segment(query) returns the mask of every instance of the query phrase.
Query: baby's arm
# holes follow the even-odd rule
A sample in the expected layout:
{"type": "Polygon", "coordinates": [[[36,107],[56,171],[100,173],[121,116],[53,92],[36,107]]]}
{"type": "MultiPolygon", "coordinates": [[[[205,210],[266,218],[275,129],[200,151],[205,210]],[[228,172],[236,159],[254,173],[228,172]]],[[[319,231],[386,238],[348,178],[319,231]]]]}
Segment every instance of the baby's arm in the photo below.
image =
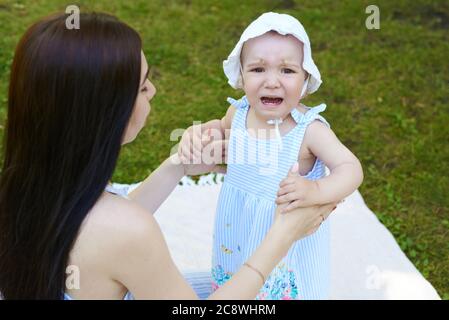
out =
{"type": "Polygon", "coordinates": [[[322,161],[330,169],[330,175],[315,181],[310,181],[299,175],[295,178],[289,177],[285,179],[281,182],[277,200],[278,204],[289,202],[286,212],[298,207],[337,202],[345,198],[357,189],[363,181],[363,173],[361,165],[359,161],[349,149],[341,143],[332,130],[320,121],[314,121],[308,126],[303,143],[303,147],[308,148],[309,152],[322,161]]]}
{"type": "Polygon", "coordinates": [[[221,134],[226,137],[227,137],[229,132],[236,109],[234,106],[230,105],[225,115],[222,119],[215,119],[208,122],[203,125],[205,125],[205,129],[216,129],[220,130],[221,134]]]}
{"type": "Polygon", "coordinates": [[[330,169],[330,175],[316,181],[318,187],[316,191],[318,193],[315,198],[318,200],[317,204],[321,204],[339,201],[351,194],[360,186],[363,180],[363,171],[360,162],[357,158],[346,146],[342,144],[330,128],[320,121],[315,121],[309,125],[306,133],[305,142],[311,153],[321,160],[330,169]]]}

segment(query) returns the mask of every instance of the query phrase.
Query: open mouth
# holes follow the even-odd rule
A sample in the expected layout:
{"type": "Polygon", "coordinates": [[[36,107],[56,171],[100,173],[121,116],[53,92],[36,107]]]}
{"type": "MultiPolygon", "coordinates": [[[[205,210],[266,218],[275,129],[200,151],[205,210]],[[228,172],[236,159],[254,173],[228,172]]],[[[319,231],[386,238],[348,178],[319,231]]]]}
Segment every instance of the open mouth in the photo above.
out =
{"type": "Polygon", "coordinates": [[[283,101],[283,98],[277,97],[263,97],[260,99],[262,103],[263,104],[267,106],[276,106],[280,105],[283,101]]]}

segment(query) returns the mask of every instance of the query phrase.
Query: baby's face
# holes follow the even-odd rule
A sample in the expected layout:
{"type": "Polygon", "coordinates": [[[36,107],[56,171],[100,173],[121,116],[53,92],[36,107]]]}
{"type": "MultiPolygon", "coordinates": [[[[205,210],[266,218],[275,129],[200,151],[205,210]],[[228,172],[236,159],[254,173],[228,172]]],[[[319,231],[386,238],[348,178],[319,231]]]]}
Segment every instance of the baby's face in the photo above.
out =
{"type": "Polygon", "coordinates": [[[303,55],[303,46],[301,42],[292,35],[283,36],[275,32],[270,32],[260,36],[249,40],[244,44],[241,56],[243,81],[243,88],[250,104],[255,110],[257,115],[265,120],[280,118],[284,119],[299,102],[302,88],[304,83],[306,74],[302,67],[303,55]]]}

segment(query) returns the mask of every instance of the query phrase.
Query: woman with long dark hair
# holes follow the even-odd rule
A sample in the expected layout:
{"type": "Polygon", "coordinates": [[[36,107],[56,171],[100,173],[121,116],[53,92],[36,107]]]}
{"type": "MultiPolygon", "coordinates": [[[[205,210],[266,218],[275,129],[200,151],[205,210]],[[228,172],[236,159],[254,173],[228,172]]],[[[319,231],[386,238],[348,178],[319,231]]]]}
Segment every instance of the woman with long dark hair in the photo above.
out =
{"type": "MultiPolygon", "coordinates": [[[[215,165],[181,165],[174,155],[165,161],[126,199],[108,191],[108,182],[111,178],[122,145],[132,141],[142,128],[150,110],[149,102],[157,91],[148,79],[148,65],[142,51],[141,39],[134,30],[114,17],[104,14],[80,14],[80,29],[68,30],[65,25],[66,15],[60,14],[41,20],[28,29],[17,46],[11,70],[3,166],[0,181],[0,292],[4,299],[60,299],[66,297],[85,299],[121,299],[131,292],[134,297],[148,299],[191,299],[197,296],[175,266],[153,214],[185,174],[200,174],[213,170],[215,165]],[[66,287],[68,266],[75,266],[80,273],[80,288],[66,287]]],[[[329,214],[333,204],[321,207],[301,208],[292,213],[276,216],[274,224],[259,248],[225,286],[212,294],[211,298],[251,299],[255,297],[265,278],[281,259],[293,242],[315,231],[324,217],[329,214]]]]}

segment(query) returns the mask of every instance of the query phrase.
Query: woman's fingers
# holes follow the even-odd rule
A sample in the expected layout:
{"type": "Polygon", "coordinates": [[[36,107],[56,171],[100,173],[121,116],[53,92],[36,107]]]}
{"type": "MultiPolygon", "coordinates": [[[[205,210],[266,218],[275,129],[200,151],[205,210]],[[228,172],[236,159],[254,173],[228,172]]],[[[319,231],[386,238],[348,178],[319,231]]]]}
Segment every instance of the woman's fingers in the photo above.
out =
{"type": "Polygon", "coordinates": [[[185,133],[187,134],[185,141],[183,145],[183,149],[186,149],[187,152],[191,154],[189,157],[191,160],[196,160],[201,159],[202,145],[202,139],[201,135],[199,135],[193,130],[189,130],[185,133]]]}
{"type": "Polygon", "coordinates": [[[321,214],[326,220],[330,215],[336,208],[338,203],[330,203],[332,204],[328,204],[324,205],[320,208],[321,214]]]}
{"type": "Polygon", "coordinates": [[[307,232],[306,236],[309,236],[315,233],[321,226],[324,221],[323,219],[323,215],[321,215],[317,218],[315,218],[314,222],[312,224],[311,228],[309,232],[307,232]]]}
{"type": "Polygon", "coordinates": [[[184,154],[189,153],[188,159],[192,160],[201,158],[202,144],[203,144],[201,130],[200,126],[192,126],[187,129],[183,134],[181,141],[181,149],[184,154]]]}
{"type": "Polygon", "coordinates": [[[327,204],[320,207],[320,210],[317,211],[320,212],[318,217],[316,217],[312,226],[312,228],[307,234],[307,236],[309,236],[316,232],[320,227],[322,224],[329,216],[336,207],[336,203],[332,203],[334,204],[327,204]]]}
{"type": "Polygon", "coordinates": [[[217,137],[211,129],[211,127],[203,132],[201,136],[202,142],[202,147],[203,147],[211,142],[215,140],[222,140],[218,137],[217,137]]]}
{"type": "Polygon", "coordinates": [[[320,225],[315,225],[311,230],[307,232],[305,236],[307,237],[313,234],[319,229],[320,225]]]}
{"type": "Polygon", "coordinates": [[[183,157],[184,157],[188,164],[191,164],[193,159],[193,156],[189,149],[183,148],[181,151],[183,157]]]}
{"type": "MultiPolygon", "coordinates": [[[[227,150],[228,140],[215,140],[205,132],[202,136],[192,136],[193,131],[189,130],[183,138],[178,150],[178,155],[190,164],[219,164],[226,163],[227,155],[227,150]]],[[[223,171],[221,168],[219,172],[223,171]]]]}
{"type": "Polygon", "coordinates": [[[216,140],[218,141],[213,141],[211,145],[212,150],[221,152],[220,153],[218,158],[217,155],[214,154],[214,158],[217,162],[218,163],[225,163],[227,158],[227,147],[228,141],[226,140],[216,140]]]}
{"type": "MultiPolygon", "coordinates": [[[[298,240],[304,237],[309,236],[316,232],[322,224],[329,216],[332,211],[336,207],[337,203],[333,203],[322,205],[311,206],[304,202],[304,200],[296,199],[293,201],[286,205],[278,205],[276,210],[278,218],[282,221],[288,221],[287,225],[296,226],[297,230],[292,232],[296,234],[298,240]],[[287,214],[282,214],[283,212],[287,212],[287,214]]],[[[288,195],[280,197],[280,198],[288,196],[288,195]]]]}
{"type": "Polygon", "coordinates": [[[210,137],[212,136],[204,135],[201,138],[201,147],[203,148],[210,143],[212,138],[210,137]]]}
{"type": "Polygon", "coordinates": [[[190,152],[192,153],[194,160],[195,158],[197,159],[201,157],[201,152],[202,148],[201,143],[201,138],[199,138],[196,136],[192,136],[190,146],[190,152]]]}
{"type": "Polygon", "coordinates": [[[184,152],[184,148],[185,148],[183,143],[181,142],[180,146],[178,148],[178,154],[180,159],[183,158],[185,158],[184,152]]]}
{"type": "Polygon", "coordinates": [[[195,157],[201,157],[202,147],[202,138],[201,134],[195,133],[195,131],[192,139],[192,143],[195,157]]]}
{"type": "Polygon", "coordinates": [[[182,153],[180,157],[179,155],[179,159],[181,163],[181,164],[185,165],[183,164],[189,164],[190,162],[182,153]]]}
{"type": "Polygon", "coordinates": [[[193,158],[193,149],[191,141],[190,129],[187,129],[183,134],[180,145],[178,149],[180,156],[183,155],[186,159],[184,160],[188,160],[191,161],[193,158]]]}
{"type": "Polygon", "coordinates": [[[281,210],[281,213],[287,213],[292,211],[302,206],[303,204],[301,200],[295,200],[287,205],[286,207],[281,210]]]}

